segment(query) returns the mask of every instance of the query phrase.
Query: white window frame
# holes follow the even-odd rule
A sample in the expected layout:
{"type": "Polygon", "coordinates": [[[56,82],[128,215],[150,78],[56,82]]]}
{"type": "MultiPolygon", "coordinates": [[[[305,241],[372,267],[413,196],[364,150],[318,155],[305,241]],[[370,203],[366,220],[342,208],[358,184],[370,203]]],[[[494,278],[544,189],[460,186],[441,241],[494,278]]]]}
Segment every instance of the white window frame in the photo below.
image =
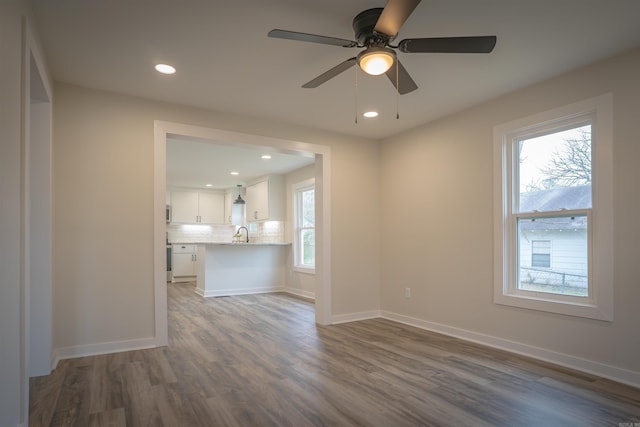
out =
{"type": "MultiPolygon", "coordinates": [[[[610,93],[597,97],[499,125],[494,128],[494,302],[498,304],[580,317],[609,321],[613,321],[613,98],[610,93]],[[517,192],[517,150],[514,154],[515,141],[577,126],[586,122],[592,124],[592,208],[576,210],[575,214],[588,214],[589,268],[589,297],[579,297],[522,290],[516,288],[517,250],[517,238],[515,205],[517,192]]],[[[569,214],[569,210],[551,213],[542,213],[543,217],[569,214]]]]}
{"type": "MultiPolygon", "coordinates": [[[[302,193],[309,190],[315,190],[315,179],[311,178],[292,185],[293,211],[293,235],[293,248],[294,252],[292,269],[295,271],[310,274],[315,274],[315,267],[301,264],[302,245],[301,241],[302,237],[302,230],[307,228],[300,227],[301,221],[301,214],[302,193]]],[[[315,226],[313,228],[315,231],[315,226]]]]}

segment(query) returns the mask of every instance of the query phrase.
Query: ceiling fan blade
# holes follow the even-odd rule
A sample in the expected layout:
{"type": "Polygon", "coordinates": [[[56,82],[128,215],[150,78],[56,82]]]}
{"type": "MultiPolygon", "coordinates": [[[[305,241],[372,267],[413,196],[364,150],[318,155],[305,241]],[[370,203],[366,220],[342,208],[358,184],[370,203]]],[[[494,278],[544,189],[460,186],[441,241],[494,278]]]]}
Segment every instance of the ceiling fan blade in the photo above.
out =
{"type": "Polygon", "coordinates": [[[358,44],[354,41],[343,39],[319,35],[303,33],[278,29],[273,29],[268,33],[268,37],[316,43],[344,47],[354,47],[358,44]]]}
{"type": "Polygon", "coordinates": [[[497,40],[497,36],[476,36],[472,37],[453,37],[431,38],[406,39],[401,41],[398,46],[399,50],[406,53],[490,53],[494,48],[497,40]]]}
{"type": "Polygon", "coordinates": [[[374,29],[376,32],[384,34],[392,38],[396,36],[402,26],[420,2],[422,0],[388,0],[388,1],[376,23],[374,29]]]}
{"type": "Polygon", "coordinates": [[[329,70],[310,81],[306,83],[301,87],[305,88],[315,88],[350,68],[356,64],[356,56],[341,63],[329,70]]]}
{"type": "Polygon", "coordinates": [[[399,60],[395,60],[393,66],[385,73],[394,86],[398,91],[402,95],[411,92],[417,89],[418,87],[402,64],[399,60]]]}

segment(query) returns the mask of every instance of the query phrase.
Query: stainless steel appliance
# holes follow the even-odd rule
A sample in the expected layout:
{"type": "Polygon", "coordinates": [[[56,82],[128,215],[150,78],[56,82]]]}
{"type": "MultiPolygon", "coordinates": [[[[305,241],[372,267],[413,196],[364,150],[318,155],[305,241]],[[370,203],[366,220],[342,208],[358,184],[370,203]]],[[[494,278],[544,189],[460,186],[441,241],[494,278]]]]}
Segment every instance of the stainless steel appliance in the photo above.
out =
{"type": "Polygon", "coordinates": [[[168,233],[166,233],[166,264],[167,282],[171,282],[173,280],[172,273],[172,246],[169,244],[168,239],[168,233]]]}

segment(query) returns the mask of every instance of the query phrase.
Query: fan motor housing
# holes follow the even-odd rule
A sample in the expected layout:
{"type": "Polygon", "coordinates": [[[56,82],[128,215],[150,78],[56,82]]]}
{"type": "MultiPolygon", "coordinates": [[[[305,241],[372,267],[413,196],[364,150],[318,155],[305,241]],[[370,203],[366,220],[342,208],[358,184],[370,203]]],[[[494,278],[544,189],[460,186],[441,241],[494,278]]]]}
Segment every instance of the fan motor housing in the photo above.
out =
{"type": "Polygon", "coordinates": [[[355,33],[355,37],[359,44],[363,46],[379,45],[387,42],[389,37],[387,36],[374,33],[374,28],[384,8],[372,8],[359,13],[353,20],[352,26],[355,33]]]}

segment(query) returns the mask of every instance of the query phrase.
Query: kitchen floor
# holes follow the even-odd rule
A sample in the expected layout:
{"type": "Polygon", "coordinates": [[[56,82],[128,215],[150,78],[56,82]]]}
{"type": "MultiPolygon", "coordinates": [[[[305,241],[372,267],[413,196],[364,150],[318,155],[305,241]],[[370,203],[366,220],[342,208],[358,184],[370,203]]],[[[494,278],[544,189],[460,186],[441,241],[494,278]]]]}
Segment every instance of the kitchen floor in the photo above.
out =
{"type": "Polygon", "coordinates": [[[538,426],[632,425],[640,422],[640,390],[597,377],[381,319],[318,327],[314,322],[313,304],[281,293],[212,298],[202,298],[194,293],[194,283],[168,285],[170,342],[169,347],[63,360],[50,376],[31,379],[30,426],[286,426],[415,426],[419,425],[538,426]]]}

